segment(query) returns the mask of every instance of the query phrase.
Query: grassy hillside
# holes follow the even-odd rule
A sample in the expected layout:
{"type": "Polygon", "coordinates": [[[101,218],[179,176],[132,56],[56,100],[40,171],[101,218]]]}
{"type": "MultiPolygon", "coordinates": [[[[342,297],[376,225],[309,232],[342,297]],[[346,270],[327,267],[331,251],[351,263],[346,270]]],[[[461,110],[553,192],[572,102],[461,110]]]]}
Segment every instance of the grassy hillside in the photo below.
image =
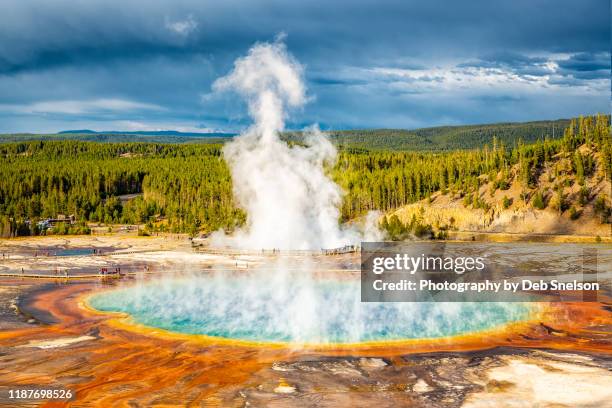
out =
{"type": "Polygon", "coordinates": [[[468,238],[464,233],[499,233],[528,235],[571,235],[612,237],[612,227],[610,223],[611,189],[610,181],[603,172],[601,154],[586,143],[576,149],[583,161],[592,163],[586,175],[580,177],[576,171],[575,155],[562,151],[553,155],[534,175],[534,181],[529,189],[520,179],[520,165],[510,166],[504,175],[503,171],[479,177],[479,185],[468,192],[462,191],[438,190],[426,198],[390,211],[387,222],[394,216],[399,217],[393,223],[401,223],[399,235],[414,232],[416,225],[420,227],[421,234],[445,237],[468,238]],[[500,189],[500,181],[503,177],[505,181],[500,189]]]}
{"type": "MultiPolygon", "coordinates": [[[[341,130],[327,132],[333,143],[340,147],[371,150],[418,151],[443,151],[480,148],[484,145],[492,143],[494,137],[506,146],[513,147],[519,140],[528,143],[547,137],[551,139],[560,138],[569,121],[565,118],[553,121],[543,121],[519,123],[505,123],[459,126],[447,126],[417,129],[413,130],[390,129],[341,130]]],[[[112,132],[70,131],[57,134],[0,134],[0,143],[33,141],[40,140],[68,140],[122,143],[130,142],[163,143],[223,143],[232,138],[233,134],[199,134],[175,132],[112,132]]],[[[303,140],[302,132],[286,132],[283,136],[285,140],[299,142],[303,140]]]]}

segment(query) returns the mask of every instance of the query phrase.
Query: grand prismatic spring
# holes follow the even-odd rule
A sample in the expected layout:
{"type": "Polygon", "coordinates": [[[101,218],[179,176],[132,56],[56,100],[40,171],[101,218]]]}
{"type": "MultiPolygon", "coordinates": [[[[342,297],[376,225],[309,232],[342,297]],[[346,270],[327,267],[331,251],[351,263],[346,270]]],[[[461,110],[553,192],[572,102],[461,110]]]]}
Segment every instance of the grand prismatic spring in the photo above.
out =
{"type": "Polygon", "coordinates": [[[160,280],[95,295],[90,300],[90,305],[99,310],[128,313],[136,323],[182,333],[207,335],[225,338],[258,342],[280,342],[316,344],[351,343],[445,337],[490,329],[529,317],[530,306],[522,303],[361,303],[359,296],[359,282],[296,278],[290,285],[279,286],[259,274],[252,276],[238,275],[220,278],[210,277],[180,278],[172,280],[160,280]]]}

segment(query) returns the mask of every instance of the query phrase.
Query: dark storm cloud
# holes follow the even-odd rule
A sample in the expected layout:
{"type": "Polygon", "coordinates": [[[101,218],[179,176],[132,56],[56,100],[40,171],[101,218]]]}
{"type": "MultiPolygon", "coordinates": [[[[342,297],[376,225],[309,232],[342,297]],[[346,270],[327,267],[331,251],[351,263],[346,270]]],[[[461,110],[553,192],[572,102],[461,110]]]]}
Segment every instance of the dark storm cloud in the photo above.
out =
{"type": "Polygon", "coordinates": [[[503,52],[485,56],[477,60],[456,65],[461,68],[490,68],[506,70],[524,77],[535,76],[542,76],[549,75],[554,71],[546,64],[550,61],[544,57],[531,57],[515,53],[503,52]]]}
{"type": "Polygon", "coordinates": [[[595,54],[591,53],[581,53],[572,56],[565,60],[559,61],[559,67],[570,71],[585,72],[604,70],[610,70],[610,53],[604,53],[595,54]]]}
{"type": "Polygon", "coordinates": [[[611,68],[611,56],[609,52],[593,53],[588,53],[586,52],[573,55],[566,59],[558,61],[559,72],[564,75],[571,76],[577,79],[585,79],[583,80],[610,78],[611,68]]]}
{"type": "Polygon", "coordinates": [[[584,81],[610,78],[611,62],[611,52],[582,52],[567,56],[555,57],[531,57],[514,53],[500,53],[487,56],[477,60],[456,65],[461,68],[478,68],[499,69],[508,71],[527,79],[535,77],[550,77],[549,83],[560,85],[577,85],[584,81]]]}
{"type": "Polygon", "coordinates": [[[317,85],[340,85],[344,86],[357,85],[363,85],[368,82],[364,80],[333,77],[329,77],[310,77],[308,78],[311,83],[317,85]]]}
{"type": "Polygon", "coordinates": [[[267,40],[282,30],[289,34],[289,44],[296,54],[333,57],[332,50],[344,59],[365,60],[372,58],[392,60],[404,54],[462,54],[464,50],[496,52],[503,49],[527,51],[535,49],[558,52],[575,52],[600,51],[609,47],[609,2],[599,0],[569,1],[519,1],[495,2],[483,0],[466,2],[444,1],[336,1],[332,2],[232,1],[217,2],[187,1],[152,2],[147,0],[131,1],[40,1],[4,0],[0,17],[0,55],[4,70],[14,71],[83,62],[155,55],[225,52],[236,55],[255,40],[267,40]],[[172,24],[189,18],[198,24],[192,31],[182,35],[169,28],[172,24]]]}
{"type": "MultiPolygon", "coordinates": [[[[585,107],[601,107],[609,95],[572,93],[575,106],[551,102],[545,111],[515,105],[511,113],[501,105],[509,106],[519,92],[508,88],[498,92],[512,99],[498,98],[477,87],[481,69],[504,71],[531,81],[551,75],[550,85],[579,86],[602,80],[607,69],[609,78],[610,2],[605,0],[473,1],[301,1],[239,1],[61,0],[3,0],[0,4],[0,110],[6,130],[22,128],[31,123],[50,129],[76,122],[85,124],[106,120],[148,122],[161,126],[182,122],[213,127],[244,126],[244,106],[228,98],[203,98],[214,79],[228,72],[235,58],[244,54],[255,41],[270,41],[279,33],[286,32],[288,49],[303,63],[313,99],[293,125],[320,120],[330,126],[411,126],[475,120],[474,114],[449,102],[470,99],[470,108],[479,113],[479,122],[531,117],[541,111],[546,117],[579,113],[585,107]],[[37,115],[29,113],[36,103],[64,101],[58,106],[73,106],[79,101],[92,108],[100,98],[119,101],[130,106],[159,105],[163,110],[134,109],[127,112],[88,112],[88,116],[56,111],[37,115]],[[390,74],[377,68],[398,70],[390,74]],[[458,82],[471,89],[461,91],[458,82]],[[549,63],[552,59],[558,64],[554,69],[549,63]]],[[[532,89],[530,103],[553,100],[553,96],[532,89]]]]}

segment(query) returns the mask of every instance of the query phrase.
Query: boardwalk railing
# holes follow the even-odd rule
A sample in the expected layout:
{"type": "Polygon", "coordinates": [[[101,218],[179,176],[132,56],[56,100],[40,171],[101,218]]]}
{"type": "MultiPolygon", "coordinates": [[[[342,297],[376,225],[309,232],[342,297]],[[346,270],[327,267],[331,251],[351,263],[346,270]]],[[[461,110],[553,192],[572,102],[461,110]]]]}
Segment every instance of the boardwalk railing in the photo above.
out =
{"type": "Polygon", "coordinates": [[[297,250],[275,249],[262,249],[258,250],[248,249],[224,248],[219,248],[200,246],[192,248],[197,252],[218,255],[228,255],[279,256],[300,256],[323,255],[337,255],[341,254],[354,253],[359,251],[360,247],[356,245],[350,245],[342,247],[326,249],[312,250],[297,250]]]}

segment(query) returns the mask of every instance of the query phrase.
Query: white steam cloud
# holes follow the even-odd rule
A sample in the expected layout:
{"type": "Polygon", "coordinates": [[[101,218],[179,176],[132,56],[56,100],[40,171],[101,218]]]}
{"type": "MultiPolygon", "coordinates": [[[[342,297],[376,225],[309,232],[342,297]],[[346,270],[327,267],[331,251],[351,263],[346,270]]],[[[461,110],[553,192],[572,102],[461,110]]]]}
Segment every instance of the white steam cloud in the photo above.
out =
{"type": "MultiPolygon", "coordinates": [[[[254,249],[310,249],[333,248],[359,243],[363,236],[354,228],[342,228],[338,223],[342,191],[328,176],[325,171],[326,167],[333,165],[337,153],[335,148],[325,136],[314,126],[306,130],[306,147],[296,146],[291,147],[280,139],[280,132],[283,131],[288,109],[301,107],[306,101],[306,91],[303,79],[303,68],[287,51],[284,43],[279,40],[273,43],[259,43],[252,47],[246,56],[235,61],[234,68],[228,75],[217,80],[212,87],[216,91],[233,91],[245,98],[254,124],[224,148],[224,156],[231,169],[235,199],[248,215],[247,226],[222,243],[235,247],[254,249]]],[[[376,228],[368,227],[375,235],[369,238],[378,239],[376,228]]],[[[220,242],[220,233],[214,237],[220,242]]]]}

